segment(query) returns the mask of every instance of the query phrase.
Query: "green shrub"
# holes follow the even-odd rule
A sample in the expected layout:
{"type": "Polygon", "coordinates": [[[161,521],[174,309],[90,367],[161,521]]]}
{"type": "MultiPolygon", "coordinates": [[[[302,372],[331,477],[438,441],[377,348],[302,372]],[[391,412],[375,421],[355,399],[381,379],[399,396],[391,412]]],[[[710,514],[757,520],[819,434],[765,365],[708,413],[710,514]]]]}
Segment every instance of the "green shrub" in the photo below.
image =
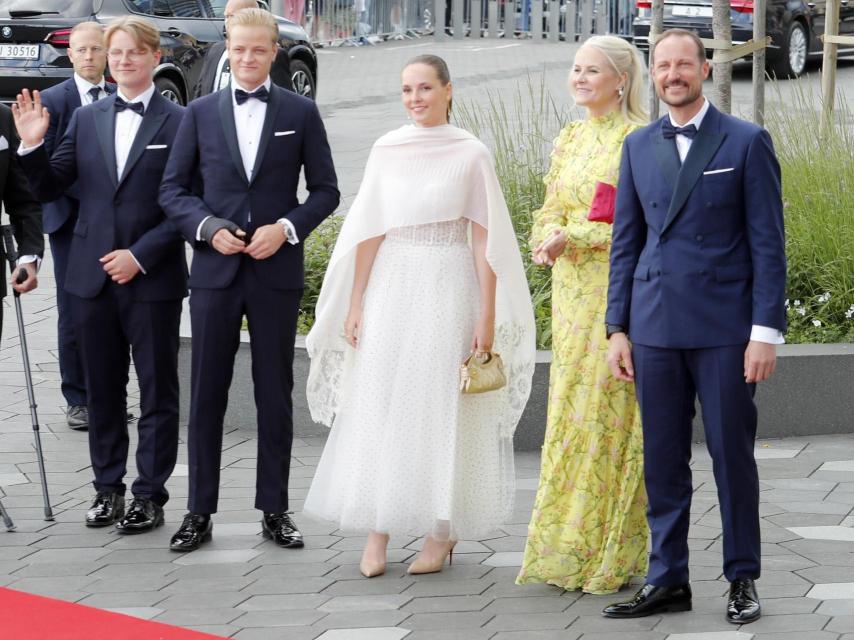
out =
{"type": "Polygon", "coordinates": [[[325,273],[343,221],[343,216],[333,215],[327,219],[308,236],[304,249],[305,263],[305,286],[300,308],[298,323],[298,333],[307,334],[314,322],[316,305],[325,273]]]}

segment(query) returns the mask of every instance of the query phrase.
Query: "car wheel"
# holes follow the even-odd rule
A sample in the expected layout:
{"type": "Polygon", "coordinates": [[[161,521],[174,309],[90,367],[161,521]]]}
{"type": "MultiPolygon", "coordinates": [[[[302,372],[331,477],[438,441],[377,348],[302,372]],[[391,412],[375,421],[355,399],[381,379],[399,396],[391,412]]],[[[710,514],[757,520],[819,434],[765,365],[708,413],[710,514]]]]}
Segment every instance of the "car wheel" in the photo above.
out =
{"type": "Polygon", "coordinates": [[[185,103],[182,93],[176,84],[171,80],[164,77],[159,77],[155,79],[155,85],[158,92],[169,101],[183,106],[185,103]]]}
{"type": "Polygon", "coordinates": [[[290,69],[291,77],[295,92],[299,95],[309,98],[313,100],[315,97],[315,85],[313,77],[307,64],[300,60],[292,60],[290,63],[290,69]]]}
{"type": "Polygon", "coordinates": [[[779,78],[796,78],[802,74],[806,66],[809,43],[809,39],[806,28],[801,22],[795,21],[790,26],[780,50],[780,57],[770,66],[770,70],[779,78]]]}

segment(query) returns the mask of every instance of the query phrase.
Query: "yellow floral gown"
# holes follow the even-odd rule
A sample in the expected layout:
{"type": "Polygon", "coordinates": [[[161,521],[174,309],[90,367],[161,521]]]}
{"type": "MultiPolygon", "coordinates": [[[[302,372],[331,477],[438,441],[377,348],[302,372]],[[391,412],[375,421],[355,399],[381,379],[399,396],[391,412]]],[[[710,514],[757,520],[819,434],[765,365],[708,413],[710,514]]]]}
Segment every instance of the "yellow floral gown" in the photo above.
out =
{"type": "Polygon", "coordinates": [[[597,180],[617,185],[623,138],[637,127],[625,121],[618,112],[601,117],[569,123],[556,139],[546,180],[547,191],[543,207],[535,212],[531,243],[533,248],[556,229],[563,229],[569,239],[565,250],[552,268],[553,358],[551,367],[547,428],[542,452],[541,475],[518,584],[545,582],[569,589],[598,594],[612,593],[647,570],[648,534],[642,460],[642,430],[633,385],[613,379],[606,363],[607,343],[604,327],[612,225],[586,220],[597,180]]]}

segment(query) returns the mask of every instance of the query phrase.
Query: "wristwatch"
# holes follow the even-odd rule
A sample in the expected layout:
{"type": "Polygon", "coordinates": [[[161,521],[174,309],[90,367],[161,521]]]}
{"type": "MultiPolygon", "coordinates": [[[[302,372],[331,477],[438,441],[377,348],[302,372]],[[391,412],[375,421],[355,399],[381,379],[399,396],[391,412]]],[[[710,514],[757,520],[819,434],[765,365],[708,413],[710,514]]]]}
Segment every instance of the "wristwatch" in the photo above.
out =
{"type": "Polygon", "coordinates": [[[606,323],[605,327],[606,333],[606,338],[609,339],[613,334],[618,333],[626,333],[626,329],[622,325],[609,323],[606,323]]]}

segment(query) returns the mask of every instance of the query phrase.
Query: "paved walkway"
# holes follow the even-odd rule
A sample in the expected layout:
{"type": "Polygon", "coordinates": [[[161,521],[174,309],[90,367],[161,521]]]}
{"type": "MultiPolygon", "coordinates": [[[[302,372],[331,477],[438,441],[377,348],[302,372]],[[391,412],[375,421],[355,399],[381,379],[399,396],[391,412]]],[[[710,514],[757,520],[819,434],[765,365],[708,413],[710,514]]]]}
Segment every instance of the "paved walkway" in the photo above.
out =
{"type": "MultiPolygon", "coordinates": [[[[388,574],[369,580],[360,577],[357,566],[363,539],[298,513],[324,442],[313,426],[298,422],[290,494],[308,544],[306,550],[281,550],[259,536],[258,513],[252,509],[256,442],[252,430],[230,427],[224,441],[221,499],[213,543],[190,555],[173,554],[165,546],[182,517],[187,488],[186,447],[181,445],[178,469],[168,485],[173,498],[166,508],[166,526],[150,535],[123,537],[110,530],[88,530],[81,522],[92,493],[86,436],[66,429],[56,361],[54,290],[49,261],[42,270],[41,287],[23,299],[55,522],[44,522],[13,306],[6,298],[0,362],[0,495],[18,527],[16,533],[0,533],[0,585],[242,639],[407,640],[491,639],[632,640],[854,640],[854,438],[846,436],[768,441],[757,444],[762,488],[763,577],[759,583],[765,614],[760,622],[738,629],[722,619],[727,583],[721,579],[721,528],[708,455],[699,447],[693,460],[695,491],[690,539],[695,611],[628,621],[604,620],[598,613],[613,597],[582,596],[545,585],[514,586],[539,470],[536,454],[517,455],[517,508],[510,522],[485,540],[460,542],[453,566],[431,576],[409,577],[404,569],[421,544],[416,538],[392,539],[388,574]]],[[[321,99],[346,195],[352,195],[372,139],[404,120],[396,103],[395,75],[404,60],[424,43],[375,49],[342,49],[322,54],[321,99]],[[358,67],[362,83],[350,81],[358,67]]],[[[549,82],[560,89],[572,51],[571,45],[527,45],[484,51],[464,44],[449,43],[433,48],[449,58],[462,94],[472,99],[488,87],[501,91],[518,82],[528,68],[545,67],[549,82]]]]}

